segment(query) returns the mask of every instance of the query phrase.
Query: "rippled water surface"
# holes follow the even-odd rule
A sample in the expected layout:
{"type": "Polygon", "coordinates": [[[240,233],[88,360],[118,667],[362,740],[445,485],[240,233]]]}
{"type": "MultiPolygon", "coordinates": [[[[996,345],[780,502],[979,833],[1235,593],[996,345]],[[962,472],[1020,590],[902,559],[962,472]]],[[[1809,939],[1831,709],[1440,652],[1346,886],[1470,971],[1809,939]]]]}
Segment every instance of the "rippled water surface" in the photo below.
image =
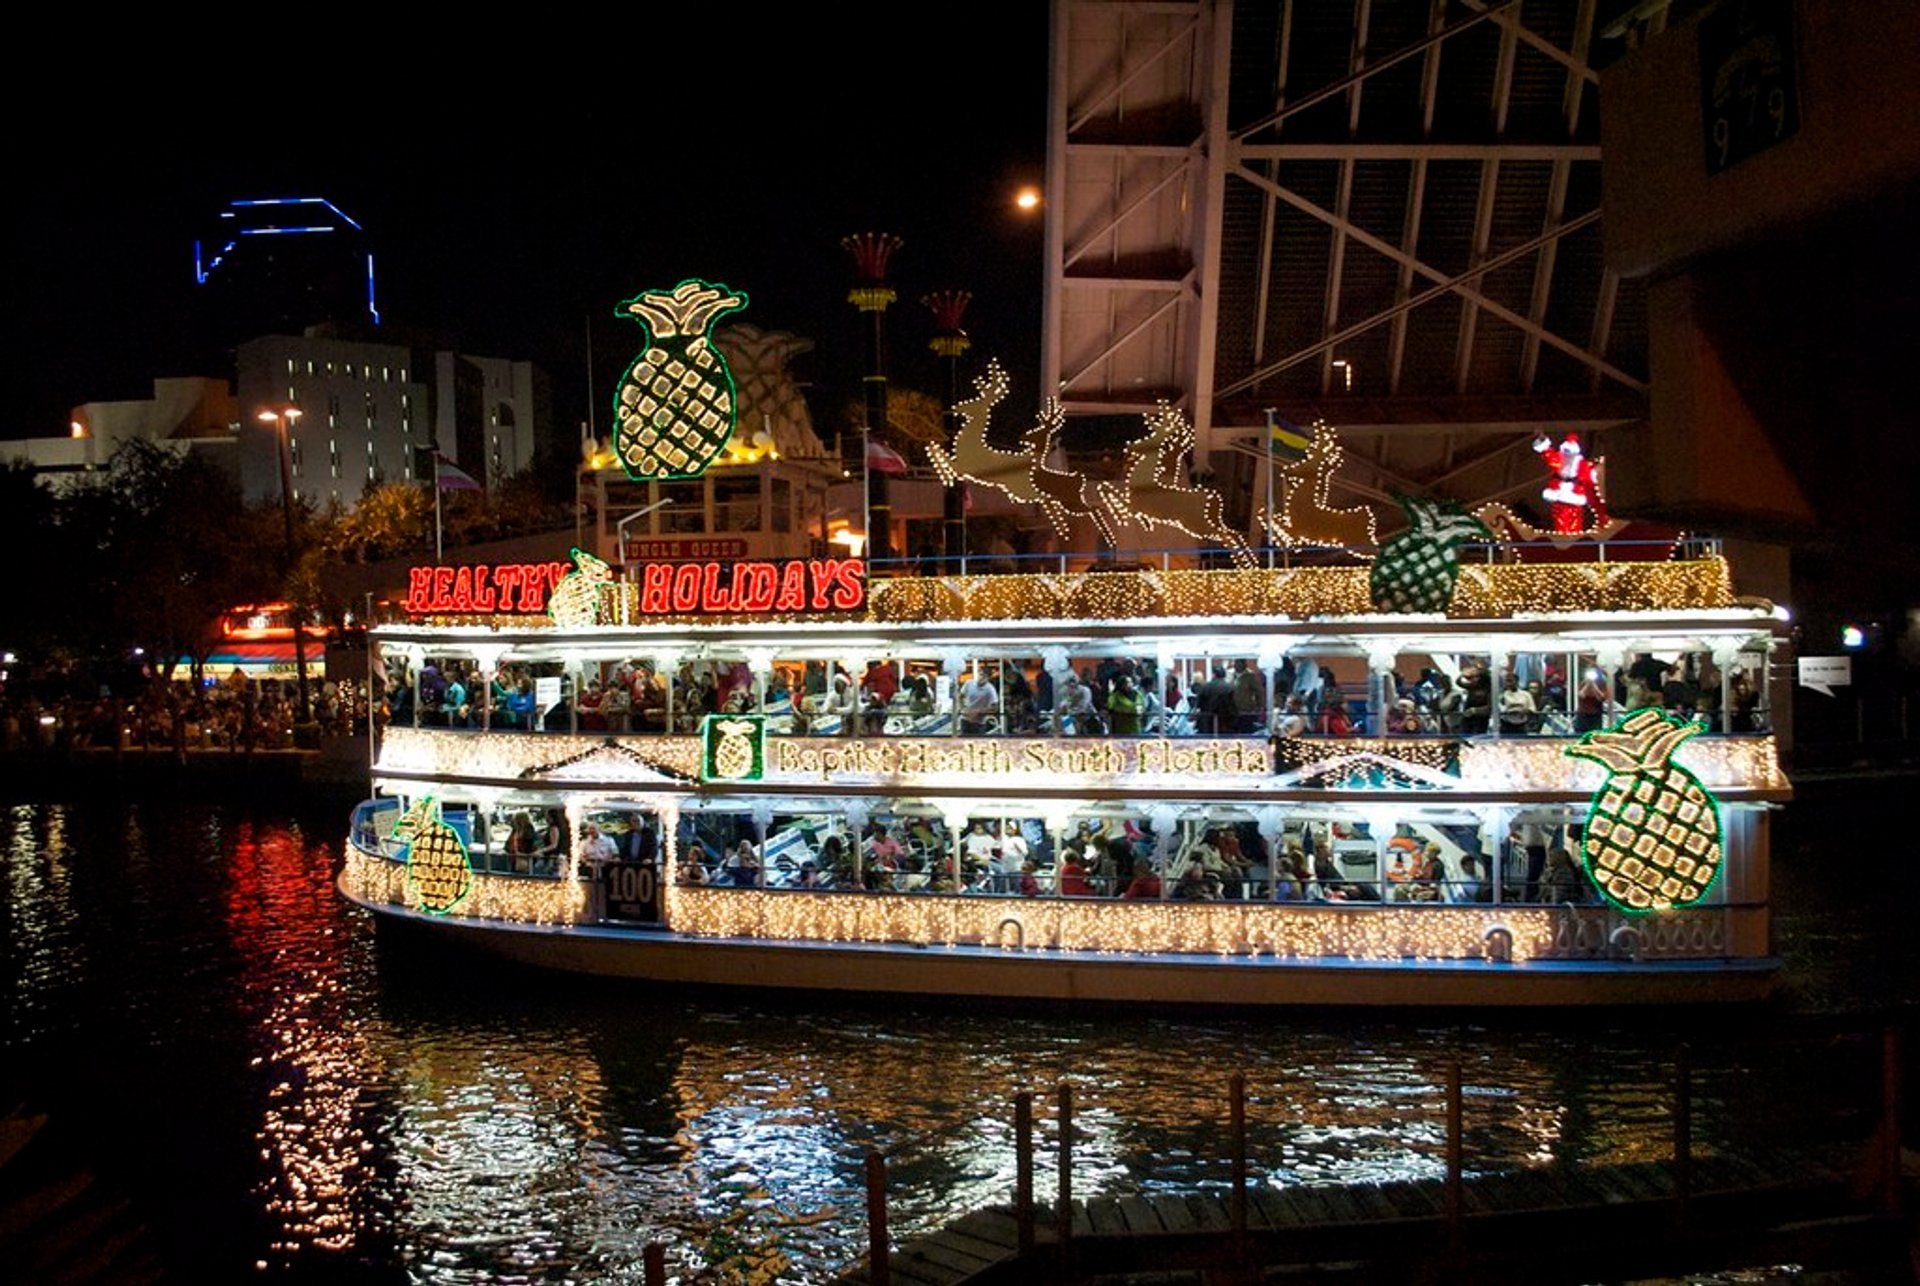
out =
{"type": "MultiPolygon", "coordinates": [[[[893,1229],[903,1237],[1011,1193],[1013,1092],[1073,1085],[1078,1195],[1225,1185],[1228,1075],[1246,1073],[1254,1176],[1275,1185],[1436,1175],[1444,1144],[1441,1085],[1448,1060],[1464,1064],[1469,1164],[1486,1169],[1666,1155],[1673,1051],[1683,1035],[1695,1046],[1702,1148],[1775,1119],[1778,1103],[1831,1098],[1857,1071],[1845,1049],[1786,1056],[1753,1040],[1761,1021],[1555,1016],[1467,1024],[1446,1015],[1221,1017],[787,1001],[522,973],[376,942],[368,917],[343,905],[331,886],[346,812],[102,804],[15,806],[0,816],[5,885],[5,1092],[53,1114],[65,1146],[124,1194],[177,1275],[452,1281],[638,1280],[642,1244],[665,1240],[675,1272],[728,1281],[821,1281],[863,1250],[862,1157],[873,1148],[890,1157],[893,1229]]],[[[1884,1001],[1908,995],[1914,968],[1895,921],[1913,893],[1910,861],[1869,871],[1885,898],[1831,877],[1828,846],[1870,823],[1829,804],[1780,827],[1776,883],[1789,1003],[1802,1007],[1884,1001]]],[[[1041,1103],[1041,1167],[1048,1179],[1054,1159],[1050,1104],[1041,1103]]]]}

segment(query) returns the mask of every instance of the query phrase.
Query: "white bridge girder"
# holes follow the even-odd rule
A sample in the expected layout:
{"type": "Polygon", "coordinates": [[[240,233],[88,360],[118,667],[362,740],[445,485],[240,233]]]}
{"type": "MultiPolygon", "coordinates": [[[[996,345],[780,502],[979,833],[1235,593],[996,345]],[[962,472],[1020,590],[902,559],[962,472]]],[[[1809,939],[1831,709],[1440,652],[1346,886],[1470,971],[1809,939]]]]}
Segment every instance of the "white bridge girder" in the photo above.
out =
{"type": "Polygon", "coordinates": [[[1341,430],[1349,461],[1335,485],[1364,498],[1428,489],[1473,503],[1537,490],[1538,463],[1524,445],[1538,430],[1595,434],[1645,416],[1644,305],[1637,287],[1605,273],[1600,261],[1596,69],[1601,0],[1191,0],[1055,0],[1043,382],[1073,417],[1146,409],[1163,396],[1189,412],[1204,452],[1242,457],[1268,406],[1298,424],[1321,416],[1341,430]]]}

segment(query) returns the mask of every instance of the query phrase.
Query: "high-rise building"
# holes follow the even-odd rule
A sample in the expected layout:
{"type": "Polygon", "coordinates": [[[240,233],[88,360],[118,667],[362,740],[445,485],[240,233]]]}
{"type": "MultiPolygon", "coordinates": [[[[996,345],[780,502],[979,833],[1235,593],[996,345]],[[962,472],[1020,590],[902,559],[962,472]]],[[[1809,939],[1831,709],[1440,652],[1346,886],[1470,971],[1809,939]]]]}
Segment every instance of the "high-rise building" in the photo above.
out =
{"type": "Polygon", "coordinates": [[[240,410],[239,470],[243,488],[250,497],[272,496],[279,487],[277,445],[272,428],[257,423],[260,411],[299,410],[289,435],[291,479],[296,497],[323,507],[334,501],[350,506],[376,482],[418,482],[426,465],[419,453],[432,447],[486,487],[528,466],[551,415],[546,378],[532,363],[316,335],[266,335],[241,344],[236,355],[236,403],[240,410]]]}

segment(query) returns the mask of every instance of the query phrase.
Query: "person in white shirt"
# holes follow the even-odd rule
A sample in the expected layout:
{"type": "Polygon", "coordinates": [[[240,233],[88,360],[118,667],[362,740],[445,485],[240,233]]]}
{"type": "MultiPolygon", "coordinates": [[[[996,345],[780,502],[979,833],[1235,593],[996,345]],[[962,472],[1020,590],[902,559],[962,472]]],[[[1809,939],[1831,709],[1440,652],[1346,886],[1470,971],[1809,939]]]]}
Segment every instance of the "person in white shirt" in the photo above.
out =
{"type": "Polygon", "coordinates": [[[984,665],[978,665],[969,679],[962,686],[960,693],[961,715],[961,731],[966,734],[982,734],[989,730],[989,720],[997,715],[999,710],[999,692],[984,665]]]}
{"type": "Polygon", "coordinates": [[[601,831],[599,827],[590,821],[582,826],[582,860],[595,865],[617,861],[617,848],[613,840],[601,831]]]}
{"type": "Polygon", "coordinates": [[[1011,820],[1003,824],[998,858],[995,870],[997,875],[996,886],[1003,892],[1019,892],[1020,877],[1026,864],[1030,858],[1030,848],[1018,821],[1011,820]]]}
{"type": "Polygon", "coordinates": [[[1091,692],[1071,671],[1063,681],[1056,711],[1056,732],[1061,735],[1087,735],[1096,730],[1090,724],[1096,713],[1091,692]]]}

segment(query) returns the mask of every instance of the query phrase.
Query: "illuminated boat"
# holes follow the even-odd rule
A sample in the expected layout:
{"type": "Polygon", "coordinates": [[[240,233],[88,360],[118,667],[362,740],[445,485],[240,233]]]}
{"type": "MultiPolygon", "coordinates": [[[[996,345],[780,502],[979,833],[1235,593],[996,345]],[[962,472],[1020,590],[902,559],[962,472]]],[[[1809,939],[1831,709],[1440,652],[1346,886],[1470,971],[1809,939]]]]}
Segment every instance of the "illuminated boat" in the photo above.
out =
{"type": "Polygon", "coordinates": [[[1769,603],[1736,599],[1720,552],[1695,542],[1665,561],[1524,562],[1497,548],[1463,557],[1444,611],[1381,611],[1380,567],[1075,568],[983,575],[878,575],[858,558],[643,563],[618,580],[603,563],[420,570],[406,620],[373,631],[396,701],[348,847],[341,889],[380,918],[536,965],[605,975],[750,987],[1153,1003],[1531,1005],[1749,1000],[1764,995],[1774,968],[1767,901],[1769,812],[1790,796],[1768,725],[1768,665],[1783,628],[1769,603]]]}
{"type": "MultiPolygon", "coordinates": [[[[706,339],[745,294],[696,279],[624,302],[650,339],[619,385],[607,454],[628,494],[599,489],[597,547],[619,559],[414,569],[402,621],[373,630],[392,710],[349,841],[341,889],[381,919],[541,966],[670,982],[882,993],[1197,1004],[1572,1004],[1754,999],[1773,975],[1767,900],[1769,811],[1790,794],[1768,725],[1768,668],[1781,626],[1770,604],[1739,599],[1717,548],[1670,541],[1639,560],[1581,538],[1588,474],[1572,443],[1535,445],[1557,469],[1552,561],[1440,500],[1405,498],[1406,529],[1379,542],[1372,511],[1328,502],[1341,451],[1331,428],[1267,433],[1267,506],[1237,527],[1220,495],[1188,482],[1193,428],[1164,403],[1122,449],[1117,477],[1060,468],[1058,409],[1046,407],[1012,452],[988,424],[1009,382],[990,364],[943,442],[926,445],[929,493],[960,483],[1052,526],[1061,546],[1133,550],[1186,541],[1145,567],[1103,554],[942,568],[825,555],[863,512],[828,494],[851,474],[776,407],[805,405],[766,361],[795,348],[777,335],[706,339]],[[1329,564],[1292,565],[1301,545],[1329,564]]],[[[877,486],[871,518],[901,536],[891,495],[877,486]]]]}

